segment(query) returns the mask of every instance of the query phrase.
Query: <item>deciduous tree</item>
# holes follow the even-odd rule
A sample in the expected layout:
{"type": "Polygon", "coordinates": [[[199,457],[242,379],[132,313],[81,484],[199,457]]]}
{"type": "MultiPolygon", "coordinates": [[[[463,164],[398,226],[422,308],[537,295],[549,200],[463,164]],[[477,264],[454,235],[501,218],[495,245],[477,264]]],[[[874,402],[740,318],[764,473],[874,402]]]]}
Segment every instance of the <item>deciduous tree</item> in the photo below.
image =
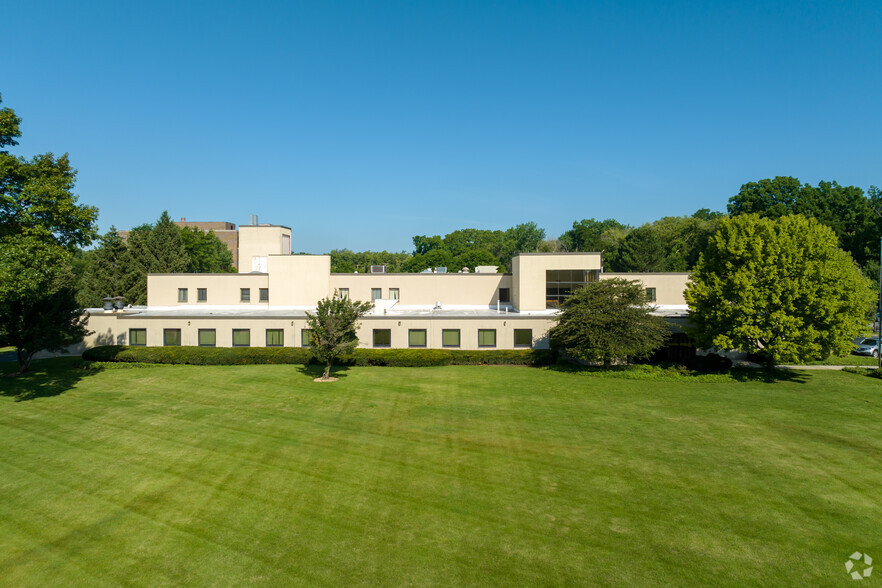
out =
{"type": "Polygon", "coordinates": [[[307,323],[312,331],[311,350],[313,356],[319,361],[325,364],[325,369],[322,377],[323,381],[329,379],[330,369],[336,359],[351,353],[358,343],[356,332],[359,325],[359,319],[372,308],[371,303],[336,297],[323,299],[318,302],[315,314],[307,312],[307,323]]]}
{"type": "Polygon", "coordinates": [[[685,296],[690,309],[691,332],[700,346],[764,354],[769,365],[780,362],[798,362],[825,358],[831,354],[843,354],[851,348],[851,338],[858,335],[866,328],[868,311],[873,302],[873,296],[868,279],[864,278],[849,254],[839,249],[834,231],[815,220],[793,215],[772,219],[750,214],[724,219],[695,268],[685,296]]]}
{"type": "Polygon", "coordinates": [[[575,291],[572,296],[563,302],[557,324],[549,332],[551,346],[567,356],[587,361],[598,361],[607,366],[617,359],[627,360],[647,357],[664,343],[670,332],[664,320],[651,314],[653,307],[648,303],[644,289],[639,282],[615,278],[591,283],[575,291]]]}

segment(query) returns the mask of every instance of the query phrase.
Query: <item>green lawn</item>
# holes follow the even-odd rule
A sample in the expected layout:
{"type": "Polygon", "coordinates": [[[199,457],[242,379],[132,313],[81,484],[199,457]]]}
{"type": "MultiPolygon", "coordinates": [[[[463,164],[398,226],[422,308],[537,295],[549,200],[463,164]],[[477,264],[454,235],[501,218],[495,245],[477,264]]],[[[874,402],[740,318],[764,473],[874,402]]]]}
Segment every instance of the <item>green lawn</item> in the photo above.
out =
{"type": "Polygon", "coordinates": [[[317,383],[299,366],[190,367],[166,366],[98,371],[73,369],[71,359],[37,362],[35,375],[0,380],[0,584],[6,585],[439,585],[853,585],[843,566],[849,554],[862,550],[882,562],[882,381],[843,372],[791,372],[770,380],[761,371],[741,382],[643,381],[591,377],[582,373],[518,367],[351,368],[334,384],[317,383]]]}
{"type": "Polygon", "coordinates": [[[854,366],[868,366],[873,367],[878,366],[878,360],[872,357],[853,355],[850,354],[842,357],[831,356],[824,360],[806,362],[806,365],[831,365],[854,366]]]}

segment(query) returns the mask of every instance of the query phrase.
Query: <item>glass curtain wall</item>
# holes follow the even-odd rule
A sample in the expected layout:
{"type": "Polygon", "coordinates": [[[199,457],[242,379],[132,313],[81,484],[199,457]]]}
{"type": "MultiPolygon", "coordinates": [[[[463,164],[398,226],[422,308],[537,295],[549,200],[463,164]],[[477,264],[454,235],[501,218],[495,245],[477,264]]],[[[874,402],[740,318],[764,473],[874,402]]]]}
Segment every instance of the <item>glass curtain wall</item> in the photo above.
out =
{"type": "Polygon", "coordinates": [[[589,283],[597,281],[599,272],[598,270],[546,270],[546,308],[558,308],[565,299],[570,297],[575,289],[589,283]]]}

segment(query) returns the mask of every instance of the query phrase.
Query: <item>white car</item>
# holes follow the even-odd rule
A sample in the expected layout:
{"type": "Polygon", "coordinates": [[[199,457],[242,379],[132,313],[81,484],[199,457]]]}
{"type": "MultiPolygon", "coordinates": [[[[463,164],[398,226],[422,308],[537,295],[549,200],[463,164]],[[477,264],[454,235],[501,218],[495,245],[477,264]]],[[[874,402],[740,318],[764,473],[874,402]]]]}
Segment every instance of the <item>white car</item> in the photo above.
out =
{"type": "Polygon", "coordinates": [[[879,357],[879,337],[862,338],[856,343],[856,347],[852,352],[853,354],[867,356],[871,356],[875,358],[879,357]]]}

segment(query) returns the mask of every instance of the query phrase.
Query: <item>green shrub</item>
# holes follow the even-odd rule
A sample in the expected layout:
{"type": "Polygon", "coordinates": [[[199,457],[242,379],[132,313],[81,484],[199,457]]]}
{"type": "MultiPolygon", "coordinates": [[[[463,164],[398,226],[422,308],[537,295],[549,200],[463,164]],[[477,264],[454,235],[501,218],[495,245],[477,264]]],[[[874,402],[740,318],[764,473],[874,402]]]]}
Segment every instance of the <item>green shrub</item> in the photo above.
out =
{"type": "MultiPolygon", "coordinates": [[[[105,362],[210,365],[281,364],[302,364],[315,363],[308,348],[272,347],[163,347],[100,346],[87,350],[83,355],[83,359],[88,361],[105,362]]],[[[477,351],[425,349],[356,349],[352,355],[340,361],[341,365],[411,367],[419,367],[453,365],[521,365],[536,366],[553,364],[556,358],[555,354],[548,350],[481,350],[477,351]]]]}
{"type": "Polygon", "coordinates": [[[870,377],[882,379],[882,369],[876,368],[848,367],[846,367],[841,370],[843,371],[853,373],[870,377]]]}

